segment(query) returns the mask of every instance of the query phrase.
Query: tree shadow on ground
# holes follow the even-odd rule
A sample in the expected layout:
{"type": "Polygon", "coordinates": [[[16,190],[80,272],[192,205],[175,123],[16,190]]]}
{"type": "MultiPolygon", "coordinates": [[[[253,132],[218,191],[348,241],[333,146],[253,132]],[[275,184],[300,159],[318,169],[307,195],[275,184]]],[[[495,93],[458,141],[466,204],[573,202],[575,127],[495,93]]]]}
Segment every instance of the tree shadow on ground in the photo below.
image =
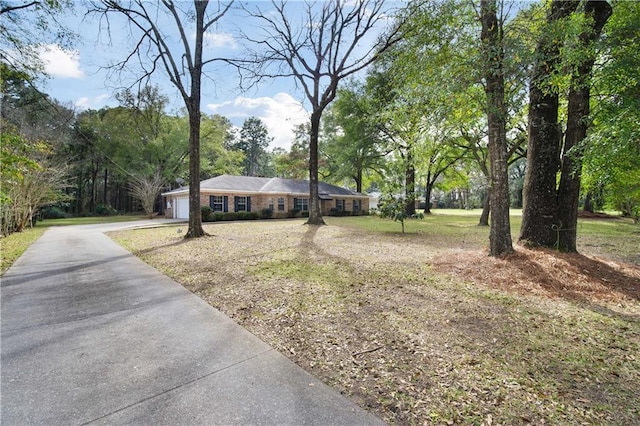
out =
{"type": "Polygon", "coordinates": [[[569,301],[590,304],[601,302],[615,303],[634,302],[640,301],[640,268],[631,264],[612,262],[576,253],[561,253],[546,249],[527,249],[519,247],[514,254],[501,258],[488,258],[483,251],[467,251],[445,254],[434,257],[434,267],[440,271],[453,273],[462,277],[491,287],[523,294],[535,294],[553,298],[561,298],[569,301]]]}
{"type": "MultiPolygon", "coordinates": [[[[143,249],[133,251],[132,254],[138,257],[163,249],[173,247],[177,247],[189,241],[189,239],[184,238],[180,238],[179,240],[168,243],[167,244],[157,245],[143,249]]],[[[206,238],[205,236],[200,238],[206,238]]]]}

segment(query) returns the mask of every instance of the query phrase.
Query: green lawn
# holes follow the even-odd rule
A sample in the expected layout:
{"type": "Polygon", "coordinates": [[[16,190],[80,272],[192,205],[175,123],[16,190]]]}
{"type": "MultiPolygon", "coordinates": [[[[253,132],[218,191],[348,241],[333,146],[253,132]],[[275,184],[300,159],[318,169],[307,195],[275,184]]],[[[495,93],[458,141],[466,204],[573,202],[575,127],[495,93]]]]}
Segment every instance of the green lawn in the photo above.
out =
{"type": "Polygon", "coordinates": [[[47,227],[38,224],[35,228],[28,228],[22,232],[9,235],[9,236],[0,238],[0,275],[2,275],[24,252],[35,241],[47,230],[47,227]]]}
{"type": "MultiPolygon", "coordinates": [[[[634,224],[630,218],[614,217],[610,219],[578,219],[578,251],[582,253],[610,257],[614,259],[640,265],[640,225],[634,224]]],[[[474,243],[482,247],[488,247],[489,227],[477,227],[481,210],[444,209],[435,209],[431,215],[425,216],[423,220],[413,219],[405,221],[405,233],[410,234],[419,234],[428,236],[433,244],[447,244],[453,236],[456,242],[474,243]]],[[[340,223],[373,232],[390,233],[401,233],[401,223],[390,220],[381,220],[373,215],[365,217],[351,217],[339,218],[340,223]]],[[[517,242],[522,219],[521,210],[511,209],[511,228],[513,243],[517,242]]],[[[330,224],[335,218],[327,218],[330,224]]]]}

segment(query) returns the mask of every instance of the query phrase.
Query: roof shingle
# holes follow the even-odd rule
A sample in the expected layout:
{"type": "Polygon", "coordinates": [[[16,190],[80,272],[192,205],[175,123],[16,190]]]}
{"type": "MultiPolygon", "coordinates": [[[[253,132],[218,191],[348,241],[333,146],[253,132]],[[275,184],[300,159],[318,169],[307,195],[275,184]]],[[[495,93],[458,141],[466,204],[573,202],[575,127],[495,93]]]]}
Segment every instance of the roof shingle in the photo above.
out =
{"type": "MultiPolygon", "coordinates": [[[[278,178],[255,177],[247,176],[223,175],[205,180],[200,183],[201,190],[213,190],[234,191],[264,193],[309,194],[309,180],[301,180],[278,178]]],[[[319,182],[319,194],[332,195],[355,196],[365,196],[363,194],[344,188],[322,182],[319,182]]],[[[164,195],[188,191],[188,187],[182,187],[162,194],[164,195]]]]}

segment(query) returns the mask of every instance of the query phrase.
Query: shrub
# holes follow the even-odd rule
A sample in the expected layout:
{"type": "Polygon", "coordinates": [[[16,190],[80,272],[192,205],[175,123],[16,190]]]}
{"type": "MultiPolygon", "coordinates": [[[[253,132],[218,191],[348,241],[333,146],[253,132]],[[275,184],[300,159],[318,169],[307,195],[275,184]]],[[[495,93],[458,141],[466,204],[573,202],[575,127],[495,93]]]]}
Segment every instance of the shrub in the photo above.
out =
{"type": "Polygon", "coordinates": [[[273,209],[267,208],[265,208],[261,210],[261,217],[267,219],[265,218],[269,218],[273,217],[273,209]]]}
{"type": "Polygon", "coordinates": [[[110,205],[108,204],[98,204],[94,212],[96,215],[103,216],[108,216],[117,215],[118,211],[110,205]]]}
{"type": "MultiPolygon", "coordinates": [[[[335,208],[331,208],[329,212],[329,216],[334,216],[338,217],[345,216],[351,216],[352,214],[352,212],[351,211],[343,210],[339,210],[335,208]]],[[[353,213],[353,215],[356,215],[358,213],[353,213]]]]}
{"type": "Polygon", "coordinates": [[[304,218],[308,218],[310,213],[308,212],[310,211],[303,211],[301,214],[302,217],[304,218]]]}
{"type": "Polygon", "coordinates": [[[41,210],[41,215],[42,219],[58,219],[67,218],[71,215],[62,210],[58,207],[54,206],[50,206],[41,210]]]}
{"type": "Polygon", "coordinates": [[[220,221],[224,220],[224,216],[225,214],[221,212],[217,212],[213,213],[213,221],[220,221]]]}
{"type": "Polygon", "coordinates": [[[238,212],[236,213],[238,221],[239,220],[254,220],[259,218],[259,216],[257,212],[238,212]]]}
{"type": "Polygon", "coordinates": [[[223,219],[221,220],[228,221],[233,221],[238,219],[238,214],[235,212],[227,212],[223,214],[223,219]]]}
{"type": "Polygon", "coordinates": [[[215,220],[212,209],[208,206],[201,206],[201,210],[202,220],[204,222],[211,222],[215,220]]]}
{"type": "Polygon", "coordinates": [[[300,211],[300,209],[295,208],[291,210],[289,210],[288,215],[291,218],[295,218],[300,211]]]}

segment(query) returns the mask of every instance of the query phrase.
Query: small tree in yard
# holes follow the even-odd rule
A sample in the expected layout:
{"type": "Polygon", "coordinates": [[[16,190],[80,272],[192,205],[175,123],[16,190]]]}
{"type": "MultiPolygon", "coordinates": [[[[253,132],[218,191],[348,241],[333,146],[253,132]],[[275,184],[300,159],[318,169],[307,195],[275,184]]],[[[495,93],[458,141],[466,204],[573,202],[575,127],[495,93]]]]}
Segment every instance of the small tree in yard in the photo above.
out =
{"type": "Polygon", "coordinates": [[[406,211],[406,207],[407,201],[402,197],[396,197],[390,194],[380,197],[379,205],[380,217],[385,218],[390,218],[397,222],[400,221],[402,228],[402,233],[405,234],[405,220],[412,218],[424,219],[424,215],[421,213],[417,213],[409,216],[406,211]]]}
{"type": "Polygon", "coordinates": [[[152,176],[137,175],[132,178],[130,186],[131,195],[135,198],[139,200],[146,215],[151,219],[153,216],[155,204],[158,196],[164,187],[164,180],[160,173],[156,173],[152,176]]]}

